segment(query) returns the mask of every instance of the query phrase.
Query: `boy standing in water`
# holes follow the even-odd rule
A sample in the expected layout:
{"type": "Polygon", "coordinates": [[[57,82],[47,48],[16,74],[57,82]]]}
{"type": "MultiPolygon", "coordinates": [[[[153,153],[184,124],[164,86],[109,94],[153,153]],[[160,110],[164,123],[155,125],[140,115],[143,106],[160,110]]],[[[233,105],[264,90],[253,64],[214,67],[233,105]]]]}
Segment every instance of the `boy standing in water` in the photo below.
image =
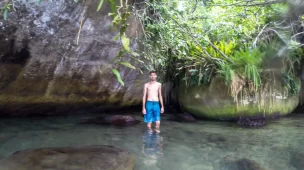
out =
{"type": "Polygon", "coordinates": [[[150,78],[150,81],[144,85],[143,98],[143,107],[142,112],[144,115],[144,122],[147,123],[147,126],[150,130],[151,128],[152,122],[156,122],[156,129],[159,129],[160,125],[160,113],[162,113],[164,112],[164,108],[163,103],[161,89],[161,83],[157,82],[156,81],[157,76],[155,71],[151,71],[149,74],[150,78]],[[161,104],[161,108],[160,106],[161,104]]]}

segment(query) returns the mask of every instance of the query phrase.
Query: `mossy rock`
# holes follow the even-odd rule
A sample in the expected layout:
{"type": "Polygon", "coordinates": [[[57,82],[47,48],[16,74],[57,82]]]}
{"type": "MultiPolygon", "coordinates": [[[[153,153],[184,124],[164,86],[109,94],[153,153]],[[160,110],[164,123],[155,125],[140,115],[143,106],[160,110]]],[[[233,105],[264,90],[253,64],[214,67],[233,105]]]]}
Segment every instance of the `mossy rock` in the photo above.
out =
{"type": "Polygon", "coordinates": [[[178,100],[182,110],[190,113],[197,117],[204,118],[223,120],[231,120],[236,119],[240,117],[253,118],[272,118],[286,115],[292,112],[297,106],[299,102],[299,95],[290,96],[286,96],[287,93],[277,76],[275,84],[271,84],[272,93],[266,93],[259,99],[253,99],[246,97],[239,97],[238,102],[236,102],[231,94],[230,94],[228,86],[226,86],[223,80],[219,77],[214,77],[209,86],[198,86],[186,87],[184,82],[180,84],[178,95],[178,100]]]}

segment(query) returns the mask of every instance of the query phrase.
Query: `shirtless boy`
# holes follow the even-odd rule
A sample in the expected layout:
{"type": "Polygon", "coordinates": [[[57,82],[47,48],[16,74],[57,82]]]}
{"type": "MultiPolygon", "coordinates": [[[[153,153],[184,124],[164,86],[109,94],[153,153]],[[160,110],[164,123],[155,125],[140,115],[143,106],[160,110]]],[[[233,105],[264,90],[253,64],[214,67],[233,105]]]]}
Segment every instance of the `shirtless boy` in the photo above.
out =
{"type": "Polygon", "coordinates": [[[156,129],[159,129],[160,125],[160,113],[162,113],[164,112],[164,108],[163,103],[161,89],[161,83],[157,82],[156,81],[157,76],[155,71],[151,71],[149,74],[150,78],[150,81],[144,85],[143,100],[143,107],[142,112],[144,115],[144,122],[147,123],[147,126],[150,130],[151,128],[152,122],[156,122],[156,129]]]}

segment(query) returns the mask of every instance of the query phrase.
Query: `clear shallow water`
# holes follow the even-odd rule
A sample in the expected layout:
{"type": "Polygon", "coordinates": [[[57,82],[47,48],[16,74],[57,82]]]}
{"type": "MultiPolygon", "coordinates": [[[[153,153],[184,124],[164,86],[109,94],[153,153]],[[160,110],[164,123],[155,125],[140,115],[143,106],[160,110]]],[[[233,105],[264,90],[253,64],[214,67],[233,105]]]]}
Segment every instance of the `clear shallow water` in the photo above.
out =
{"type": "MultiPolygon", "coordinates": [[[[136,156],[137,162],[136,169],[139,170],[172,170],[226,170],[225,160],[236,160],[244,158],[249,159],[254,161],[267,170],[298,170],[290,164],[293,154],[296,152],[304,153],[304,147],[302,146],[304,141],[304,115],[294,115],[270,122],[266,127],[259,129],[248,129],[238,127],[228,122],[220,122],[202,121],[193,124],[187,123],[181,123],[167,120],[171,115],[163,116],[160,133],[152,132],[148,132],[143,122],[137,125],[125,128],[121,128],[110,126],[79,124],[83,120],[101,115],[88,114],[86,115],[77,115],[46,117],[18,118],[1,118],[0,125],[0,159],[8,156],[17,151],[31,148],[50,147],[79,146],[88,145],[113,145],[128,150],[136,156]]],[[[136,119],[143,120],[139,113],[136,119]]]]}

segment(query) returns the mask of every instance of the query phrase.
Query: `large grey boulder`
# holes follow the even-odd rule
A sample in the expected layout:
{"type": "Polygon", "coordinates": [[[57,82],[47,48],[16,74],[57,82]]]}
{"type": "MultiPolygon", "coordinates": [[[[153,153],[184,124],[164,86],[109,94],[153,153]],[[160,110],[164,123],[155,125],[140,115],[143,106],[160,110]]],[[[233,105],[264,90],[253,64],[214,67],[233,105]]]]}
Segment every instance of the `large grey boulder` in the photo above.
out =
{"type": "MultiPolygon", "coordinates": [[[[87,1],[85,6],[83,1],[76,3],[72,0],[42,1],[39,7],[35,1],[19,0],[15,0],[15,9],[9,13],[9,19],[6,21],[0,20],[0,104],[1,114],[15,115],[64,113],[81,108],[87,107],[100,109],[109,108],[118,108],[127,106],[138,105],[141,100],[142,87],[144,83],[146,75],[142,75],[138,70],[134,70],[123,66],[113,66],[112,60],[116,57],[122,45],[120,41],[113,39],[119,31],[111,26],[112,22],[112,18],[107,14],[110,12],[110,5],[105,2],[100,11],[96,13],[96,10],[99,0],[87,1]],[[115,76],[111,70],[114,67],[119,70],[126,86],[120,85],[115,76]],[[79,39],[79,43],[76,44],[80,23],[83,17],[83,25],[79,39]]],[[[128,19],[129,25],[126,31],[126,35],[131,38],[131,48],[135,49],[139,47],[134,40],[140,32],[140,23],[137,22],[133,15],[128,19]]],[[[128,61],[136,66],[136,68],[141,68],[141,65],[128,57],[123,57],[123,61],[128,61]]]]}

